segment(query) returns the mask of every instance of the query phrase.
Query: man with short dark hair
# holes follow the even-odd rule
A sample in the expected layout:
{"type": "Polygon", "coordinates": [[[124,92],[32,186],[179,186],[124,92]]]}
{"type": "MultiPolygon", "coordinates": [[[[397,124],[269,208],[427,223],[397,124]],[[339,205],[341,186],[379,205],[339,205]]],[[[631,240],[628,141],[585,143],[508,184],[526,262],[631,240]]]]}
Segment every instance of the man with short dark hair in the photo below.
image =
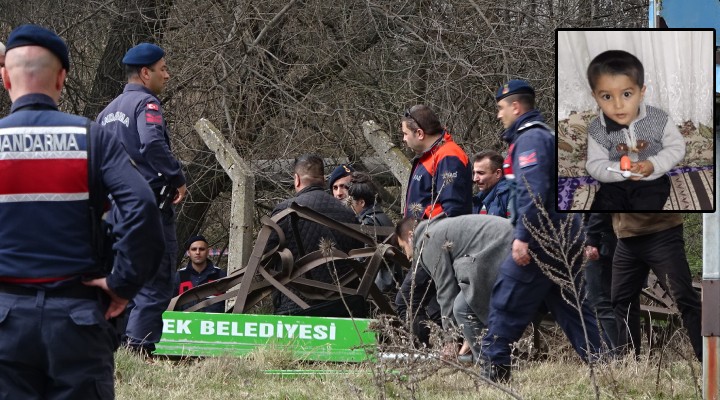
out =
{"type": "Polygon", "coordinates": [[[0,120],[0,135],[5,143],[0,150],[0,305],[0,397],[10,399],[114,399],[114,353],[118,345],[114,328],[107,320],[118,316],[144,283],[156,270],[163,247],[160,216],[152,193],[123,150],[117,138],[86,118],[60,112],[57,106],[70,65],[67,46],[54,32],[35,25],[21,25],[8,36],[5,68],[0,68],[4,87],[13,103],[10,115],[0,120]],[[100,243],[101,217],[108,194],[113,197],[118,218],[113,230],[115,255],[113,266],[108,265],[100,243]]]}
{"type": "Polygon", "coordinates": [[[442,323],[445,328],[456,326],[461,328],[466,342],[472,351],[474,360],[479,360],[481,331],[486,327],[490,297],[500,266],[512,241],[512,226],[507,219],[470,214],[451,218],[439,217],[422,221],[413,229],[414,224],[408,223],[407,218],[399,222],[396,231],[399,244],[413,264],[428,271],[437,287],[437,300],[442,311],[442,323]]]}
{"type": "MultiPolygon", "coordinates": [[[[531,234],[533,230],[537,231],[544,227],[550,231],[549,224],[558,232],[566,228],[569,238],[579,238],[583,235],[579,215],[557,213],[555,206],[555,155],[556,149],[554,133],[545,123],[540,111],[534,108],[536,91],[525,80],[511,80],[499,89],[496,96],[498,115],[505,129],[503,137],[510,145],[505,163],[508,167],[508,174],[514,175],[513,202],[514,209],[512,221],[514,228],[511,252],[502,265],[492,293],[488,320],[489,330],[483,339],[481,357],[484,361],[483,375],[494,381],[507,381],[510,377],[511,345],[519,339],[540,308],[543,304],[552,314],[569,339],[573,347],[583,360],[589,360],[591,354],[600,348],[600,339],[595,317],[587,302],[582,301],[580,311],[566,301],[567,289],[546,275],[540,265],[551,268],[564,276],[568,274],[566,266],[531,234]],[[541,207],[546,211],[547,220],[541,218],[541,207]]],[[[571,254],[582,254],[582,238],[569,244],[567,251],[571,254]]],[[[573,278],[579,275],[581,257],[576,257],[572,264],[573,278]]],[[[578,293],[582,293],[581,282],[572,281],[578,293]]]]}
{"type": "MultiPolygon", "coordinates": [[[[311,154],[305,154],[296,159],[293,166],[295,196],[278,204],[272,212],[273,216],[288,208],[292,202],[309,208],[339,222],[348,223],[357,223],[353,211],[324,190],[324,164],[322,158],[311,154]]],[[[284,218],[277,222],[283,228],[287,247],[291,252],[295,260],[304,255],[320,249],[321,243],[332,243],[337,249],[346,252],[352,249],[362,247],[362,243],[317,223],[302,219],[297,222],[298,230],[303,246],[304,254],[301,253],[290,223],[290,218],[284,218]]],[[[326,265],[315,268],[305,274],[305,278],[334,284],[336,280],[350,270],[351,266],[343,262],[335,262],[330,265],[326,265]]],[[[279,291],[275,291],[272,296],[276,314],[295,314],[304,313],[301,307],[279,291]]],[[[327,311],[323,316],[347,316],[348,310],[343,307],[327,311]]],[[[279,238],[274,232],[269,239],[265,249],[272,249],[278,245],[279,238]]],[[[324,302],[319,300],[302,299],[310,305],[318,305],[324,302]]],[[[350,310],[355,317],[365,315],[354,314],[362,310],[350,310]]]]}
{"type": "Polygon", "coordinates": [[[133,161],[155,194],[162,216],[165,239],[165,252],[156,275],[129,304],[127,311],[127,326],[124,340],[131,350],[147,354],[152,353],[161,336],[163,324],[162,315],[169,303],[173,293],[173,277],[176,269],[178,248],[175,229],[175,214],[174,207],[184,199],[186,192],[186,183],[180,163],[172,154],[167,124],[163,117],[159,95],[163,90],[169,78],[163,49],[156,45],[142,42],[129,50],[122,60],[129,80],[122,94],[115,99],[99,114],[97,121],[120,140],[133,161]]]}
{"type": "Polygon", "coordinates": [[[401,120],[401,126],[404,143],[417,154],[412,163],[411,172],[407,189],[404,215],[420,219],[430,218],[445,213],[448,217],[472,213],[472,204],[471,167],[467,155],[453,140],[449,132],[443,127],[434,111],[425,105],[415,105],[406,111],[401,120]]]}
{"type": "MultiPolygon", "coordinates": [[[[418,220],[431,218],[443,214],[450,216],[468,214],[472,213],[472,201],[471,166],[467,155],[453,140],[450,134],[441,123],[435,112],[429,106],[418,104],[407,110],[401,120],[401,127],[404,143],[417,154],[412,161],[411,172],[407,188],[404,215],[418,220]]],[[[417,337],[424,337],[417,329],[420,324],[418,320],[430,319],[440,325],[439,306],[435,298],[435,287],[427,271],[421,268],[416,268],[407,273],[396,298],[396,304],[400,318],[414,328],[417,337]]]]}
{"type": "Polygon", "coordinates": [[[473,180],[478,187],[479,191],[473,198],[473,213],[478,214],[486,214],[506,217],[510,217],[510,187],[503,174],[503,166],[504,158],[498,153],[491,150],[486,150],[478,153],[474,156],[473,163],[473,180]]]}
{"type": "MultiPolygon", "coordinates": [[[[175,289],[174,294],[177,296],[194,287],[226,277],[227,275],[225,271],[215,266],[208,257],[210,252],[209,244],[203,235],[195,235],[185,242],[189,260],[187,265],[177,271],[174,281],[174,285],[175,289]]],[[[225,311],[224,302],[218,302],[199,310],[205,312],[222,313],[225,311]]],[[[184,310],[198,303],[200,301],[193,301],[182,306],[179,310],[184,310]]]]}

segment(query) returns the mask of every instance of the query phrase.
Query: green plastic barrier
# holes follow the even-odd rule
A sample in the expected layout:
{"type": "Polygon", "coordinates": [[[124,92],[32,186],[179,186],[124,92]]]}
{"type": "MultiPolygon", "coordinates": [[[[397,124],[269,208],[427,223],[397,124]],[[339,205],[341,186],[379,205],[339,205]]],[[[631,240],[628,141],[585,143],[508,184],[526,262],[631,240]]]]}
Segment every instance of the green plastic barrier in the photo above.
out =
{"type": "Polygon", "coordinates": [[[156,346],[155,354],[179,356],[241,356],[262,348],[270,348],[291,353],[291,358],[299,360],[350,362],[360,362],[373,359],[377,341],[376,335],[369,327],[372,319],[360,319],[244,314],[220,314],[197,312],[186,312],[166,311],[163,315],[164,324],[161,341],[156,346]]]}

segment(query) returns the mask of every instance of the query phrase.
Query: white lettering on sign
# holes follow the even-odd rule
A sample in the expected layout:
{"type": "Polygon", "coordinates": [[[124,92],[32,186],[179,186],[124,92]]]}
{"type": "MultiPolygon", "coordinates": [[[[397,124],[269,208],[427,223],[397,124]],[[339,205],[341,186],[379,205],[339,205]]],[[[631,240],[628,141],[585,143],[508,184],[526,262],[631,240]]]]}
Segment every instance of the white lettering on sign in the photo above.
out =
{"type": "Polygon", "coordinates": [[[245,336],[256,337],[256,333],[257,323],[251,322],[246,322],[245,325],[245,336]]]}
{"type": "Polygon", "coordinates": [[[229,331],[230,323],[227,321],[218,321],[216,325],[217,329],[217,335],[224,336],[229,336],[229,331]]]}
{"type": "Polygon", "coordinates": [[[191,321],[189,320],[178,320],[177,323],[176,333],[186,334],[190,334],[189,325],[191,321]]]}
{"type": "Polygon", "coordinates": [[[278,321],[277,323],[224,321],[199,320],[199,332],[194,332],[198,325],[193,324],[191,329],[192,320],[174,319],[163,319],[163,334],[176,334],[189,335],[196,333],[203,335],[212,335],[238,337],[280,338],[295,339],[336,340],[336,327],[334,322],[327,325],[305,324],[289,324],[278,321]]]}
{"type": "Polygon", "coordinates": [[[242,332],[238,330],[239,324],[236,322],[232,322],[231,326],[232,326],[231,332],[232,330],[231,336],[243,336],[243,334],[242,332]]]}
{"type": "Polygon", "coordinates": [[[267,338],[275,336],[274,335],[274,327],[272,324],[266,323],[260,323],[259,326],[259,337],[263,337],[267,338]]]}
{"type": "Polygon", "coordinates": [[[163,319],[163,333],[178,334],[191,334],[189,327],[191,320],[173,320],[163,319]]]}
{"type": "Polygon", "coordinates": [[[200,328],[200,334],[203,335],[213,335],[215,331],[214,328],[214,322],[212,321],[201,321],[200,328]]]}

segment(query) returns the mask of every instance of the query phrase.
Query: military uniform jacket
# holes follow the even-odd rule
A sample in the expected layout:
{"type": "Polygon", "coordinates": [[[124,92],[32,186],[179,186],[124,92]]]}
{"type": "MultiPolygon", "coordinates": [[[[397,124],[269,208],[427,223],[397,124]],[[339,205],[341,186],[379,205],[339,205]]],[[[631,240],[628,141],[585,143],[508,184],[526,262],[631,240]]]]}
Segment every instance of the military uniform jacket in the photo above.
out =
{"type": "MultiPolygon", "coordinates": [[[[206,267],[203,271],[197,272],[192,266],[191,261],[183,268],[179,269],[176,273],[174,280],[175,292],[176,296],[181,294],[190,289],[206,283],[211,282],[228,276],[225,271],[217,267],[208,259],[206,267]]],[[[224,312],[224,302],[213,304],[202,309],[203,312],[213,312],[220,313],[224,312]]],[[[182,305],[181,311],[186,309],[197,303],[197,301],[182,305]]]]}
{"type": "Polygon", "coordinates": [[[44,94],[28,94],[17,99],[13,104],[10,115],[0,120],[0,234],[0,282],[57,286],[77,281],[81,276],[96,276],[103,272],[96,262],[92,241],[89,200],[91,191],[99,190],[112,195],[123,218],[114,228],[116,254],[114,267],[107,278],[108,285],[119,297],[131,299],[148,278],[154,274],[164,247],[159,213],[152,193],[123,150],[119,141],[86,118],[60,112],[52,99],[44,94]],[[91,181],[88,176],[97,178],[91,181]]]}
{"type": "MultiPolygon", "coordinates": [[[[557,195],[555,177],[556,147],[554,134],[544,125],[544,119],[538,110],[531,110],[520,116],[503,134],[503,139],[511,145],[510,155],[512,172],[514,176],[514,192],[515,224],[514,238],[527,243],[531,243],[531,235],[526,225],[539,226],[541,222],[539,209],[533,201],[533,195],[548,213],[552,221],[556,222],[564,218],[567,214],[557,213],[555,205],[557,195]]],[[[577,226],[581,225],[577,219],[577,226]]]]}
{"type": "Polygon", "coordinates": [[[472,213],[472,181],[471,166],[466,154],[452,139],[449,133],[445,132],[428,150],[413,159],[406,197],[405,216],[412,216],[417,219],[430,218],[444,212],[448,217],[472,213]]]}
{"type": "Polygon", "coordinates": [[[172,155],[166,121],[163,117],[161,105],[158,98],[142,85],[129,83],[125,87],[123,93],[115,99],[99,114],[97,121],[120,140],[133,161],[152,188],[156,190],[167,184],[174,188],[182,187],[186,181],[181,169],[181,163],[172,155]]]}

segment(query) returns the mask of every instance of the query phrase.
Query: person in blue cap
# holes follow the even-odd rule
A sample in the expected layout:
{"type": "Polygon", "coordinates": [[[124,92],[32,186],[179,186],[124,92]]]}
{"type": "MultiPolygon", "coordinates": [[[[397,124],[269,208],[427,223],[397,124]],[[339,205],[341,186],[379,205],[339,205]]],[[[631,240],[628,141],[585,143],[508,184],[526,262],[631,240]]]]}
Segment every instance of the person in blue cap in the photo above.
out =
{"type": "Polygon", "coordinates": [[[171,151],[169,134],[158,97],[165,87],[169,77],[163,49],[156,45],[148,43],[141,43],[130,49],[123,58],[128,82],[122,94],[113,100],[97,117],[97,121],[108,131],[117,136],[156,196],[158,205],[161,210],[165,240],[165,250],[157,274],[143,288],[128,306],[126,318],[127,324],[123,341],[132,349],[147,355],[153,352],[162,332],[162,313],[166,309],[173,294],[173,278],[176,268],[178,248],[175,229],[175,215],[174,206],[179,204],[186,195],[186,182],[180,162],[174,157],[171,151]]]}
{"type": "MultiPolygon", "coordinates": [[[[185,267],[178,270],[175,276],[174,283],[175,290],[174,295],[177,296],[194,287],[223,278],[227,276],[226,272],[214,265],[208,257],[210,253],[209,242],[201,235],[196,235],[188,239],[185,243],[189,259],[188,263],[185,267]]],[[[225,302],[219,302],[203,308],[199,311],[205,312],[220,313],[225,312],[225,302]]],[[[185,310],[198,303],[201,300],[182,305],[180,310],[185,310]]]]}
{"type": "Polygon", "coordinates": [[[0,221],[0,338],[0,397],[14,399],[114,399],[114,352],[119,344],[114,328],[108,320],[118,316],[148,278],[154,274],[160,258],[157,250],[164,248],[160,217],[153,194],[124,151],[116,137],[86,118],[59,111],[57,106],[70,64],[66,44],[53,32],[35,25],[22,25],[13,30],[8,37],[5,67],[1,69],[3,85],[13,102],[10,114],[0,121],[0,221]],[[112,234],[116,237],[114,265],[106,267],[106,256],[99,245],[101,220],[108,193],[114,200],[119,215],[112,234]]]}
{"type": "MultiPolygon", "coordinates": [[[[573,347],[583,360],[588,360],[600,347],[599,333],[591,308],[584,301],[580,310],[575,309],[564,298],[561,287],[543,272],[540,263],[567,276],[567,267],[545,251],[536,238],[531,235],[531,230],[552,224],[559,231],[561,223],[568,219],[572,227],[570,237],[579,239],[571,245],[572,254],[582,255],[581,222],[578,214],[559,214],[555,207],[555,156],[556,148],[554,132],[544,123],[544,119],[535,106],[535,90],[525,80],[511,80],[499,89],[496,96],[498,112],[497,117],[505,128],[503,139],[510,144],[506,161],[505,177],[513,176],[512,222],[514,226],[511,252],[501,265],[499,274],[492,291],[488,321],[488,330],[482,341],[483,374],[492,381],[506,381],[510,378],[511,344],[518,340],[543,305],[550,311],[570,340],[573,347]],[[539,205],[548,213],[549,221],[541,219],[539,205]],[[583,327],[583,321],[587,331],[587,342],[583,327]]],[[[572,265],[573,270],[579,270],[582,257],[578,255],[576,265],[572,265]]]]}
{"type": "Polygon", "coordinates": [[[349,164],[340,164],[333,170],[328,179],[328,186],[330,187],[333,197],[341,201],[345,201],[348,197],[348,190],[350,183],[352,173],[356,170],[349,164]]]}

